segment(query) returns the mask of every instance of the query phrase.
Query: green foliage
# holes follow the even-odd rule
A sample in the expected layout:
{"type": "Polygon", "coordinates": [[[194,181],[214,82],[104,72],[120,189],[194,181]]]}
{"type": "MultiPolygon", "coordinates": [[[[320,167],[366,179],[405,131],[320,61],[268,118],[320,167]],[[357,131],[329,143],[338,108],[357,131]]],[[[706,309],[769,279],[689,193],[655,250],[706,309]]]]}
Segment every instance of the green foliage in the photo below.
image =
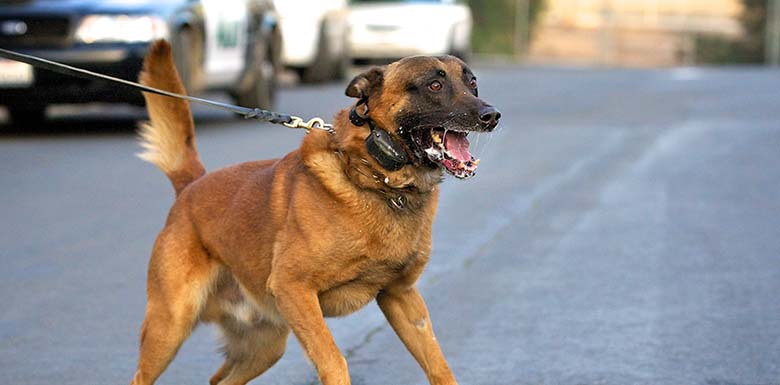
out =
{"type": "Polygon", "coordinates": [[[725,64],[732,63],[760,63],[764,61],[765,30],[767,13],[767,0],[741,0],[743,4],[743,9],[740,15],[740,21],[745,34],[742,38],[735,40],[716,35],[701,35],[696,38],[697,60],[701,63],[725,64]]]}
{"type": "Polygon", "coordinates": [[[767,12],[767,0],[742,0],[743,6],[742,12],[740,16],[740,21],[747,34],[749,35],[763,38],[767,12]]]}
{"type": "Polygon", "coordinates": [[[701,64],[718,64],[755,63],[763,61],[763,56],[756,53],[755,49],[743,39],[735,40],[718,35],[707,34],[703,34],[696,37],[696,52],[697,62],[701,64]]]}
{"type": "Polygon", "coordinates": [[[763,62],[764,58],[765,31],[767,20],[767,0],[742,0],[743,6],[743,10],[740,16],[740,21],[745,32],[745,38],[742,44],[748,56],[755,62],[763,62]]]}
{"type": "MultiPolygon", "coordinates": [[[[517,0],[469,0],[468,2],[472,10],[474,21],[474,26],[472,40],[472,47],[475,52],[480,53],[503,54],[513,54],[515,49],[516,13],[517,0]]],[[[545,5],[545,0],[529,0],[529,29],[531,37],[545,5]]]]}

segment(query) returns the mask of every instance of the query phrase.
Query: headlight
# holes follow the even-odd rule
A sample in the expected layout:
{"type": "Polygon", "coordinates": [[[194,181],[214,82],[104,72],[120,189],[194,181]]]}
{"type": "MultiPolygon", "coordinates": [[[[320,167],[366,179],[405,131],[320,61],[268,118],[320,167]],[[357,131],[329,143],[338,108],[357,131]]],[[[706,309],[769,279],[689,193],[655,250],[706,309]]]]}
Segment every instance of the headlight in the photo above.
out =
{"type": "Polygon", "coordinates": [[[129,43],[138,42],[148,42],[155,39],[169,37],[168,29],[164,20],[152,16],[118,15],[92,15],[84,18],[81,22],[76,33],[76,38],[80,41],[88,44],[100,42],[125,42],[129,43]]]}

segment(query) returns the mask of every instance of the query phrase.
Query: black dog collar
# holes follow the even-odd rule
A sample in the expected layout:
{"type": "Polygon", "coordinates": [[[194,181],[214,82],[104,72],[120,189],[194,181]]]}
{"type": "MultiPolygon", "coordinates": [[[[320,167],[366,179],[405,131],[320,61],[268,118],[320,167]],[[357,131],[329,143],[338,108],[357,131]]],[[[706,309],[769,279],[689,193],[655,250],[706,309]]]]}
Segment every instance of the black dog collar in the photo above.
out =
{"type": "Polygon", "coordinates": [[[394,171],[399,169],[410,162],[403,147],[393,139],[387,131],[377,127],[368,115],[369,109],[368,110],[367,98],[362,98],[351,110],[349,116],[351,123],[357,126],[362,126],[368,123],[370,130],[370,135],[366,138],[365,143],[368,153],[385,169],[389,171],[394,171]],[[362,114],[357,109],[364,105],[364,110],[362,114]]]}
{"type": "Polygon", "coordinates": [[[368,121],[371,130],[370,135],[365,139],[366,147],[370,155],[385,169],[389,171],[394,171],[399,169],[410,162],[402,146],[392,139],[388,132],[375,126],[373,121],[368,121]]]}
{"type": "Polygon", "coordinates": [[[356,126],[362,126],[369,120],[368,113],[368,107],[366,98],[361,98],[353,107],[350,112],[349,117],[351,123],[356,126]],[[358,108],[365,105],[363,115],[358,112],[358,108]]]}

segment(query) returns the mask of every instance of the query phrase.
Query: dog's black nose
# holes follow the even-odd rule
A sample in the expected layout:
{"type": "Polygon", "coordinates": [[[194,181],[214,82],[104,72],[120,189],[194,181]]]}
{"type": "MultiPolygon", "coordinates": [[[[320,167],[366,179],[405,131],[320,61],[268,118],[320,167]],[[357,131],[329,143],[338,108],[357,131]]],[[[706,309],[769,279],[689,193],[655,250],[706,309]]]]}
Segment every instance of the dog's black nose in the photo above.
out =
{"type": "Polygon", "coordinates": [[[483,106],[479,112],[479,119],[483,126],[487,129],[492,129],[496,127],[501,116],[501,113],[495,108],[491,106],[483,106]]]}

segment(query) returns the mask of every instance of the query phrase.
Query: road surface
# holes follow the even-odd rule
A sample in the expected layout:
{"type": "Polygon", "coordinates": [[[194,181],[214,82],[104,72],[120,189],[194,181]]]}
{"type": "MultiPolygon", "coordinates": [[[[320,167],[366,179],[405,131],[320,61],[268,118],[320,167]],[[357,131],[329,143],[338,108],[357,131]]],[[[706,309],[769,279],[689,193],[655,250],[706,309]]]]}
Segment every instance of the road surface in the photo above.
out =
{"type": "MultiPolygon", "coordinates": [[[[480,94],[503,112],[500,132],[471,140],[482,159],[478,175],[469,181],[446,180],[435,228],[433,257],[419,285],[428,303],[438,338],[461,385],[529,384],[780,385],[780,72],[761,69],[594,70],[479,66],[480,94]]],[[[135,158],[134,122],[144,116],[137,109],[93,109],[79,115],[62,114],[43,128],[0,126],[0,289],[4,303],[0,312],[0,384],[125,384],[131,379],[136,363],[138,331],[144,313],[146,264],[154,237],[161,227],[174,195],[168,181],[157,169],[135,158]]],[[[384,320],[373,303],[356,314],[328,322],[348,361],[354,385],[426,384],[423,374],[384,320]]],[[[203,162],[211,169],[246,160],[281,156],[298,145],[302,132],[237,120],[223,113],[198,109],[198,144],[203,162]]],[[[204,384],[221,363],[214,327],[202,326],[187,342],[159,384],[204,384]]],[[[350,102],[343,94],[344,84],[283,89],[278,108],[304,117],[329,116],[350,102]]],[[[293,337],[285,357],[253,385],[307,385],[316,383],[316,375],[293,337]]]]}

